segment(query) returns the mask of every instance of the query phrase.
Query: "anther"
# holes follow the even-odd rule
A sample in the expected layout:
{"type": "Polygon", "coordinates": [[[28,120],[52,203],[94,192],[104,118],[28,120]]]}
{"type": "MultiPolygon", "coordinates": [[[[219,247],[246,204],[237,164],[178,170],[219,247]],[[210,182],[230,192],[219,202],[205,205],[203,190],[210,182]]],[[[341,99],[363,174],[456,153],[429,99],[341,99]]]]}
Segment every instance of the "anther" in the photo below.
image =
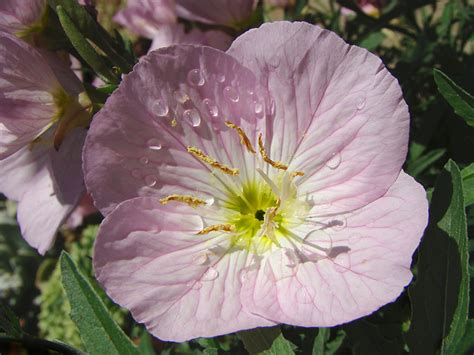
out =
{"type": "Polygon", "coordinates": [[[212,225],[205,228],[197,233],[199,235],[210,234],[208,233],[216,231],[227,232],[234,232],[235,230],[235,226],[231,224],[218,224],[216,225],[212,225]]]}
{"type": "Polygon", "coordinates": [[[303,176],[305,175],[305,173],[301,171],[295,171],[291,173],[291,177],[303,176]]]}
{"type": "Polygon", "coordinates": [[[162,205],[165,205],[172,201],[180,202],[185,203],[191,206],[192,207],[197,207],[201,205],[206,205],[206,202],[203,200],[192,196],[186,195],[181,195],[173,194],[159,200],[162,205]]]}
{"type": "Polygon", "coordinates": [[[247,150],[253,154],[257,153],[256,152],[251,143],[249,139],[245,133],[242,128],[229,121],[225,121],[226,126],[230,128],[235,129],[238,134],[239,135],[241,144],[245,146],[247,150]]]}
{"type": "Polygon", "coordinates": [[[220,163],[216,160],[208,156],[200,150],[197,148],[193,147],[189,147],[188,146],[187,151],[192,154],[199,159],[205,162],[213,167],[218,169],[222,171],[224,173],[230,175],[234,175],[234,176],[239,174],[239,169],[235,168],[232,168],[226,165],[220,163]]]}
{"type": "Polygon", "coordinates": [[[268,155],[265,150],[263,142],[262,134],[260,133],[258,137],[258,139],[259,151],[262,156],[263,160],[272,166],[272,167],[283,170],[287,170],[288,166],[283,164],[282,162],[272,160],[268,155]]]}

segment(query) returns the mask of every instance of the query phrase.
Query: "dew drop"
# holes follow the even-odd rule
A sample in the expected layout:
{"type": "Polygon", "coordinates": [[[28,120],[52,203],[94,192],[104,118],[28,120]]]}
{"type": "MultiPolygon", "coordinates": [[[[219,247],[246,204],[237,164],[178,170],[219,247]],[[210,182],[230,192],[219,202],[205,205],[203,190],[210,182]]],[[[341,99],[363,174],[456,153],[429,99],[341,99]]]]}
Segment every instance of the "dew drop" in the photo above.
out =
{"type": "Polygon", "coordinates": [[[162,147],[162,146],[159,140],[155,138],[152,138],[147,141],[148,148],[151,150],[157,151],[161,149],[162,147]]]}
{"type": "Polygon", "coordinates": [[[251,97],[252,95],[253,97],[254,93],[253,89],[248,89],[247,92],[251,97]]]}
{"type": "Polygon", "coordinates": [[[304,304],[308,304],[312,302],[314,298],[314,292],[311,290],[303,286],[297,291],[296,296],[296,301],[299,303],[304,304]]]}
{"type": "Polygon", "coordinates": [[[211,198],[205,200],[206,204],[209,206],[213,205],[215,203],[215,199],[211,197],[211,198]]]}
{"type": "Polygon", "coordinates": [[[152,175],[147,175],[145,178],[145,182],[147,186],[152,187],[156,185],[157,181],[157,180],[156,176],[152,175]]]}
{"type": "Polygon", "coordinates": [[[331,169],[337,169],[340,165],[342,160],[341,155],[339,152],[334,152],[336,153],[333,153],[331,158],[326,162],[326,166],[331,169]]]}
{"type": "Polygon", "coordinates": [[[191,281],[186,284],[187,287],[189,287],[194,290],[198,290],[202,288],[202,283],[199,281],[191,281]]]}
{"type": "Polygon", "coordinates": [[[259,114],[263,112],[263,104],[259,102],[256,102],[255,105],[254,109],[256,114],[259,114]]]}
{"type": "Polygon", "coordinates": [[[219,273],[215,268],[211,267],[203,274],[203,275],[201,279],[203,281],[212,281],[216,279],[219,275],[219,273]]]}
{"type": "Polygon", "coordinates": [[[147,165],[149,163],[149,159],[146,157],[141,157],[139,160],[139,162],[143,165],[147,165]]]}
{"type": "Polygon", "coordinates": [[[235,103],[239,101],[239,95],[236,89],[230,86],[228,86],[224,88],[224,95],[226,99],[235,103]]]}
{"type": "Polygon", "coordinates": [[[334,260],[334,264],[335,270],[341,273],[346,273],[344,272],[350,271],[349,270],[351,266],[351,262],[350,257],[348,253],[342,253],[338,255],[337,255],[334,260]]]}
{"type": "Polygon", "coordinates": [[[140,169],[135,169],[131,171],[131,176],[137,179],[141,179],[142,175],[140,169]]]}
{"type": "Polygon", "coordinates": [[[163,100],[159,99],[153,103],[152,108],[153,113],[160,117],[162,117],[166,116],[169,112],[169,108],[168,106],[163,100]]]}
{"type": "Polygon", "coordinates": [[[207,263],[209,259],[207,254],[202,254],[200,255],[199,255],[193,259],[193,263],[196,265],[203,265],[207,263]]]}
{"type": "Polygon", "coordinates": [[[365,106],[366,100],[366,98],[362,96],[357,99],[357,101],[356,106],[358,110],[362,110],[365,106]]]}
{"type": "Polygon", "coordinates": [[[223,83],[226,79],[225,75],[223,74],[218,74],[217,77],[217,81],[221,83],[223,83]]]}
{"type": "Polygon", "coordinates": [[[205,98],[203,101],[204,106],[205,105],[208,112],[210,116],[215,117],[219,116],[218,115],[218,108],[214,102],[210,99],[209,98],[205,98]]]}
{"type": "Polygon", "coordinates": [[[195,86],[203,86],[205,82],[205,80],[203,77],[200,69],[194,69],[188,72],[187,78],[190,85],[195,86]]]}
{"type": "Polygon", "coordinates": [[[199,113],[194,109],[188,109],[183,112],[183,117],[194,127],[200,126],[201,120],[199,113]]]}

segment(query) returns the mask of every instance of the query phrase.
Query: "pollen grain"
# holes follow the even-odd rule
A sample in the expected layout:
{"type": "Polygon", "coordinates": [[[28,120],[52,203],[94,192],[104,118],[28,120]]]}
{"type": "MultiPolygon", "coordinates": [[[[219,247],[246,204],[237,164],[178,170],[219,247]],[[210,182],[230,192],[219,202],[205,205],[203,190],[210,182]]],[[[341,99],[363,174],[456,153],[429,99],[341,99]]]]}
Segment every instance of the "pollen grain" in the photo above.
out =
{"type": "Polygon", "coordinates": [[[288,166],[279,161],[275,161],[270,158],[265,150],[263,142],[262,134],[260,133],[258,137],[258,139],[259,151],[264,161],[271,165],[273,167],[277,169],[286,170],[288,169],[288,166]]]}
{"type": "Polygon", "coordinates": [[[191,146],[187,148],[187,151],[193,155],[197,158],[212,166],[213,167],[218,169],[224,173],[230,175],[239,175],[239,169],[235,168],[232,168],[226,165],[221,163],[214,159],[210,157],[203,152],[197,148],[191,146]]]}
{"type": "Polygon", "coordinates": [[[256,152],[251,143],[248,137],[245,133],[242,128],[233,123],[229,121],[225,121],[226,126],[235,130],[238,134],[239,135],[241,144],[245,146],[250,153],[255,154],[256,154],[256,152]]]}
{"type": "Polygon", "coordinates": [[[181,195],[173,194],[159,200],[162,205],[165,205],[172,201],[180,202],[185,203],[191,206],[192,207],[197,207],[201,205],[205,205],[207,203],[203,200],[192,196],[186,195],[181,195]]]}

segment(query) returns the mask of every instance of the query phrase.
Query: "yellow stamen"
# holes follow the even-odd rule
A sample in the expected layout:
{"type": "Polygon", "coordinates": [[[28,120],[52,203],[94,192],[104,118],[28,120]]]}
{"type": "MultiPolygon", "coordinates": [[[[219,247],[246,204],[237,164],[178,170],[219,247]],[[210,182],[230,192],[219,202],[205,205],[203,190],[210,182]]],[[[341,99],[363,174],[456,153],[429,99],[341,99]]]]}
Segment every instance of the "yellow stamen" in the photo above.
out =
{"type": "Polygon", "coordinates": [[[225,121],[226,126],[230,128],[235,129],[240,137],[240,141],[242,145],[244,145],[247,149],[247,150],[253,154],[257,153],[256,152],[251,143],[249,139],[245,133],[242,128],[229,121],[225,121]]]}
{"type": "Polygon", "coordinates": [[[182,202],[187,204],[191,206],[192,207],[197,207],[200,205],[204,205],[207,203],[203,200],[192,196],[186,195],[181,195],[173,194],[161,199],[160,198],[160,203],[164,205],[165,205],[172,201],[182,202]]]}
{"type": "Polygon", "coordinates": [[[262,134],[260,133],[258,137],[259,150],[261,155],[262,155],[263,160],[272,166],[272,167],[283,170],[287,170],[288,166],[283,164],[282,162],[272,160],[268,155],[265,150],[263,142],[262,134]]]}
{"type": "Polygon", "coordinates": [[[211,232],[217,231],[228,232],[234,232],[235,230],[235,226],[231,224],[218,224],[216,225],[212,225],[208,227],[205,228],[197,233],[198,235],[202,235],[207,234],[211,232]]]}
{"type": "Polygon", "coordinates": [[[305,175],[305,173],[301,171],[295,171],[291,173],[291,175],[292,177],[303,176],[305,175]]]}
{"type": "Polygon", "coordinates": [[[172,128],[173,127],[176,127],[177,126],[177,122],[176,118],[173,118],[170,124],[172,128]]]}
{"type": "Polygon", "coordinates": [[[220,163],[214,159],[208,156],[200,150],[198,148],[192,147],[188,147],[187,149],[189,153],[193,154],[193,155],[199,159],[220,170],[225,174],[234,175],[234,176],[239,174],[239,169],[235,168],[232,168],[226,165],[220,163]]]}

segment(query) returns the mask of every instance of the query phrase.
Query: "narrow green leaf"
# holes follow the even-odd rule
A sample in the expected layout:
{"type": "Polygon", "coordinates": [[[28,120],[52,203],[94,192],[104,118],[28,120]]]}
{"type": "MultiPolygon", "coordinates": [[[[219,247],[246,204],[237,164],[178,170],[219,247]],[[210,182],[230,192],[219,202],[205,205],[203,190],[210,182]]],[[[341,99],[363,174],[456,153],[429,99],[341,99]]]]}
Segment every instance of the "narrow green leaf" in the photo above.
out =
{"type": "Polygon", "coordinates": [[[218,355],[218,349],[212,348],[208,348],[203,350],[203,355],[218,355]]]}
{"type": "Polygon", "coordinates": [[[91,67],[103,80],[114,84],[118,84],[119,80],[111,68],[109,68],[105,61],[95,50],[85,37],[80,32],[61,6],[57,6],[56,11],[60,21],[61,25],[72,44],[79,54],[91,67]]]}
{"type": "Polygon", "coordinates": [[[315,339],[313,347],[312,352],[313,355],[324,355],[325,353],[325,349],[326,343],[329,339],[330,335],[330,329],[328,328],[319,328],[318,333],[315,339]]]}
{"type": "Polygon", "coordinates": [[[418,176],[421,173],[442,157],[445,153],[446,149],[436,149],[430,151],[426,154],[419,157],[415,160],[411,162],[407,165],[407,170],[406,168],[407,173],[414,177],[418,176]]]}
{"type": "Polygon", "coordinates": [[[464,334],[457,344],[456,348],[455,349],[454,348],[452,353],[455,354],[473,354],[474,352],[474,319],[469,319],[466,324],[464,332],[464,334]]]}
{"type": "Polygon", "coordinates": [[[12,310],[5,304],[0,300],[0,328],[9,336],[16,338],[20,338],[24,333],[16,316],[12,310]]]}
{"type": "Polygon", "coordinates": [[[458,115],[465,119],[466,123],[471,126],[474,126],[474,97],[468,93],[455,83],[445,74],[441,71],[435,68],[433,72],[435,81],[438,87],[438,90],[453,108],[458,115]]]}
{"type": "Polygon", "coordinates": [[[332,355],[336,353],[342,344],[345,338],[345,332],[341,330],[337,331],[336,337],[330,340],[331,336],[331,328],[319,328],[318,333],[313,344],[312,355],[332,355]]]}
{"type": "Polygon", "coordinates": [[[152,339],[149,333],[145,330],[141,335],[139,344],[138,349],[141,355],[155,355],[156,353],[153,348],[152,339]]]}
{"type": "Polygon", "coordinates": [[[243,342],[246,349],[251,355],[255,354],[272,355],[290,355],[294,354],[294,346],[292,343],[285,339],[279,327],[260,328],[256,328],[251,330],[240,331],[238,334],[240,338],[243,342]]]}
{"type": "Polygon", "coordinates": [[[466,207],[471,205],[474,204],[474,163],[461,170],[461,174],[463,181],[464,202],[466,207]]]}
{"type": "Polygon", "coordinates": [[[59,4],[60,5],[80,33],[97,45],[118,68],[120,68],[122,73],[128,73],[132,68],[135,61],[134,57],[128,53],[127,49],[121,42],[116,40],[90,15],[84,7],[79,4],[77,0],[48,0],[51,7],[55,10],[59,4]]]}
{"type": "Polygon", "coordinates": [[[442,354],[450,353],[463,334],[463,330],[467,320],[469,300],[468,248],[467,231],[461,175],[457,166],[453,161],[449,161],[438,178],[433,194],[430,212],[430,222],[419,249],[419,255],[417,267],[417,281],[408,289],[412,305],[412,316],[411,325],[407,338],[411,353],[437,353],[440,349],[442,354]]]}
{"type": "Polygon", "coordinates": [[[69,301],[71,305],[71,317],[77,326],[84,344],[89,354],[93,355],[96,354],[140,354],[128,338],[113,320],[104,305],[87,280],[78,269],[69,255],[69,254],[63,251],[60,258],[61,269],[63,285],[69,301]]]}

